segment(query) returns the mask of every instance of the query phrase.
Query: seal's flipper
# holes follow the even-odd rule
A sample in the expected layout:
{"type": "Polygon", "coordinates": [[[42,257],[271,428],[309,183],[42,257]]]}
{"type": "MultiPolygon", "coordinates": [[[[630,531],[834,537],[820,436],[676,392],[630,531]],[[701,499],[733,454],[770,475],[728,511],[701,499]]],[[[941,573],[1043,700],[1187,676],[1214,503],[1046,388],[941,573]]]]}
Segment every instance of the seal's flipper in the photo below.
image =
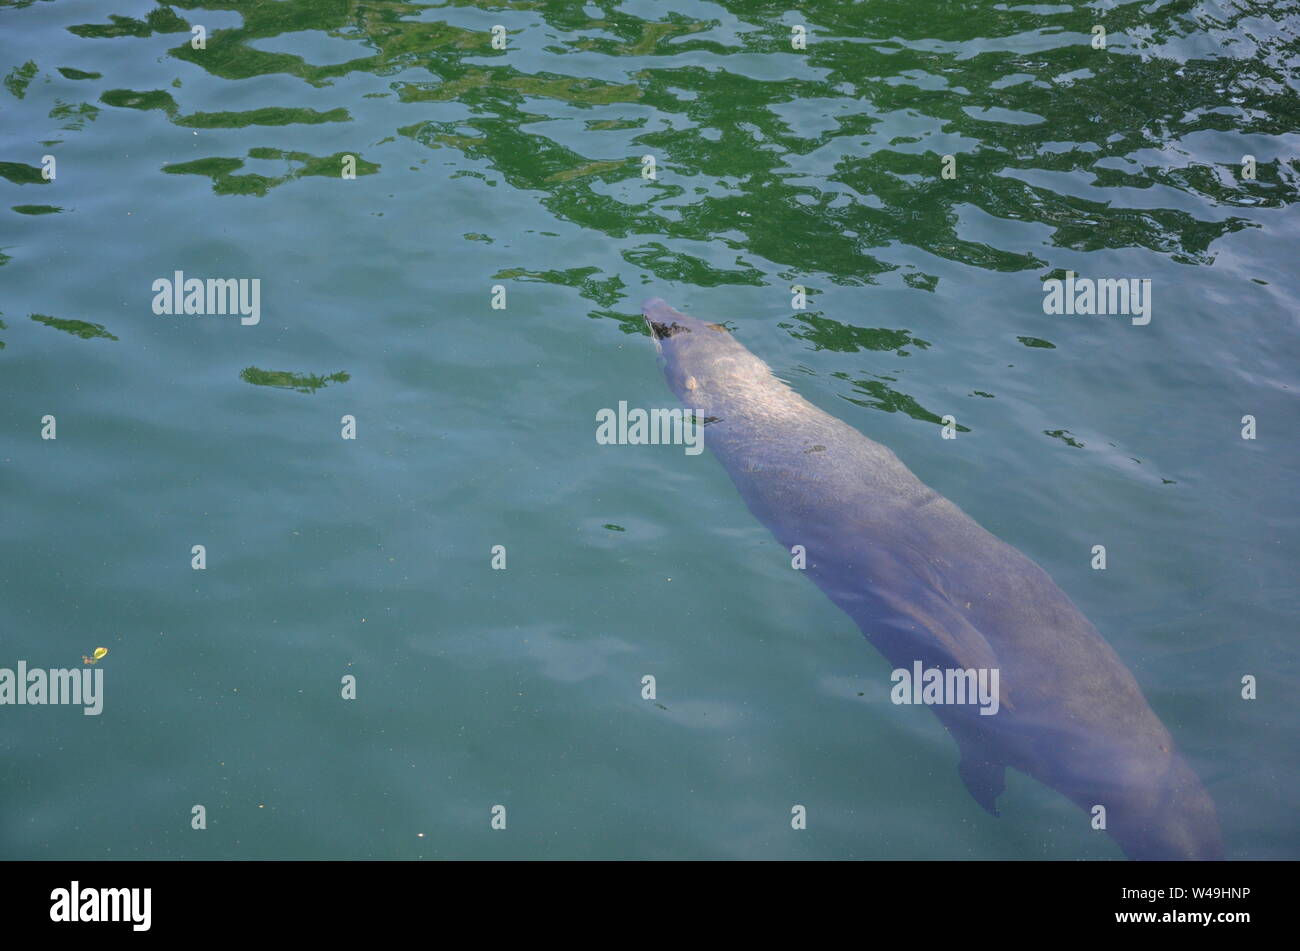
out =
{"type": "MultiPolygon", "coordinates": [[[[943,595],[929,595],[909,587],[907,597],[885,595],[880,598],[892,613],[882,621],[870,616],[859,620],[860,630],[888,656],[909,656],[922,661],[928,666],[960,670],[1001,669],[996,652],[984,635],[943,595]]],[[[998,682],[998,705],[1014,711],[1015,705],[1004,682],[998,682]]],[[[844,607],[852,615],[852,607],[844,607]]]]}
{"type": "Polygon", "coordinates": [[[993,816],[1000,816],[995,801],[1005,788],[1005,766],[1001,764],[993,764],[974,757],[964,749],[958,767],[959,774],[969,792],[978,804],[993,816]]]}

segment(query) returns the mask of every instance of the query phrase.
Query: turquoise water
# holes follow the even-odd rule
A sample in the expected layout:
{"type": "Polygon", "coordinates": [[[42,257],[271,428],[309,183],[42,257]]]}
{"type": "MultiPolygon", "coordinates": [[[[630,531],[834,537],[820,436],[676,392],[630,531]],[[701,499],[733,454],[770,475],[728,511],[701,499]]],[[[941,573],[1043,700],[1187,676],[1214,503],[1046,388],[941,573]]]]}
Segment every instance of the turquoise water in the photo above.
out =
{"type": "Polygon", "coordinates": [[[0,858],[1121,858],[1120,849],[1056,792],[1012,774],[996,820],[973,803],[957,776],[955,746],[929,712],[888,702],[889,667],[752,517],[715,460],[672,446],[597,446],[594,414],[609,406],[674,406],[638,312],[649,295],[727,326],[805,397],[893,449],[920,478],[1047,569],[1123,658],[1217,802],[1231,858],[1300,858],[1295,641],[1297,273],[1300,120],[1295,7],[1268,3],[1053,4],[600,2],[418,3],[299,0],[152,3],[145,0],[0,0],[0,666],[67,667],[104,645],[104,709],[0,706],[0,858]],[[1043,279],[1065,274],[1151,280],[1152,322],[1043,313],[1043,279]],[[260,320],[154,314],[154,280],[188,276],[260,280],[260,320]],[[791,25],[808,26],[808,50],[791,50],[791,25]],[[790,829],[791,805],[807,806],[808,830],[790,829]],[[791,284],[808,287],[807,310],[792,309],[791,284]],[[1258,678],[1258,700],[1240,699],[1244,675],[1258,678]],[[207,28],[206,49],[190,48],[190,26],[207,28]],[[507,806],[507,830],[489,827],[496,804],[507,806]],[[356,676],[357,700],[340,698],[343,676],[356,676]],[[340,439],[342,416],[355,416],[357,439],[340,439]],[[1106,50],[1091,48],[1093,24],[1106,25],[1106,50]]]}

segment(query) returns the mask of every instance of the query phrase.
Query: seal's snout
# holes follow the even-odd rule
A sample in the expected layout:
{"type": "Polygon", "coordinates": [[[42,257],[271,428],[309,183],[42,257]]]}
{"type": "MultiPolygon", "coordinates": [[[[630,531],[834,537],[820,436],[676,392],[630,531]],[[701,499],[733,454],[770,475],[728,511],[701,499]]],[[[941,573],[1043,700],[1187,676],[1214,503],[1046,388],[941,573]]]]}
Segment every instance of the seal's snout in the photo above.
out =
{"type": "Polygon", "coordinates": [[[661,298],[655,297],[646,300],[642,305],[642,314],[656,343],[688,328],[684,323],[690,319],[675,310],[661,298]]]}
{"type": "Polygon", "coordinates": [[[679,334],[689,334],[693,332],[702,332],[708,329],[729,333],[724,325],[713,323],[707,323],[673,308],[662,299],[657,297],[646,300],[642,306],[642,313],[656,343],[679,334]]]}
{"type": "Polygon", "coordinates": [[[690,328],[681,324],[676,321],[669,323],[659,322],[647,317],[647,321],[653,336],[655,337],[656,341],[665,339],[681,332],[689,332],[690,328]]]}

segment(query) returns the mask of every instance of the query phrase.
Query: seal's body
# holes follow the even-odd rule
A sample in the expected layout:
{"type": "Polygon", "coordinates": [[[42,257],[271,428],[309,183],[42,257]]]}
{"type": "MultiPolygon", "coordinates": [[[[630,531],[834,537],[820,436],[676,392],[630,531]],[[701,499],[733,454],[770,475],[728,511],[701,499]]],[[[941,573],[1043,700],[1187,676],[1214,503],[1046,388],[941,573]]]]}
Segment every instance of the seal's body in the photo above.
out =
{"type": "Polygon", "coordinates": [[[976,705],[932,706],[961,749],[959,773],[975,800],[994,815],[1008,765],[1058,790],[1090,814],[1103,805],[1107,829],[1131,859],[1208,859],[1221,857],[1222,846],[1213,802],[1142,695],[1131,673],[1072,602],[1035,563],[979,526],[952,503],[920,482],[892,452],[798,396],[724,328],[679,313],[657,298],[643,305],[670,386],[684,404],[709,421],[703,440],[725,467],[750,508],[785,547],[804,546],[809,575],[896,668],[998,669],[1000,687],[997,713],[983,716],[976,705]]]}

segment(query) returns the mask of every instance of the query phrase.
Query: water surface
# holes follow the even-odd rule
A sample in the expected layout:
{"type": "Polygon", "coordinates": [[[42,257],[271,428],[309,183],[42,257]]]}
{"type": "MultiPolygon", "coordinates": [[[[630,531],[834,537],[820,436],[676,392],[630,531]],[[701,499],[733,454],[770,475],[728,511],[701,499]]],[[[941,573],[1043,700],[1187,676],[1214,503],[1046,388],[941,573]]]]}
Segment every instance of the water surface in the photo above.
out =
{"type": "Polygon", "coordinates": [[[1298,184],[1297,16],[1293,5],[1253,1],[1059,4],[645,0],[418,4],[348,0],[0,0],[0,665],[66,666],[104,645],[105,712],[7,706],[0,711],[0,856],[8,858],[1120,858],[1119,848],[1054,791],[1012,774],[996,820],[971,801],[956,774],[956,748],[929,712],[888,703],[888,666],[755,521],[714,459],[674,447],[596,446],[601,407],[673,405],[638,313],[648,295],[727,326],[808,399],[890,447],[926,482],[1048,570],[1124,659],[1218,804],[1230,857],[1298,857],[1295,636],[1298,184]],[[1066,274],[1151,280],[1153,321],[1044,315],[1043,280],[1066,274]],[[153,314],[153,281],[186,276],[260,279],[260,320],[153,314]],[[808,807],[808,830],[790,830],[793,804],[808,807]],[[1240,700],[1242,676],[1258,677],[1259,699],[1240,700]],[[506,832],[488,827],[494,804],[508,807],[506,832]],[[491,546],[506,546],[508,569],[491,570],[491,546]],[[793,25],[808,27],[808,49],[791,49],[793,25]],[[791,284],[808,288],[807,309],[791,307],[791,284]],[[193,805],[206,806],[208,829],[190,829],[193,805]],[[359,699],[340,699],[340,678],[352,674],[359,699]],[[358,439],[340,439],[342,416],[356,417],[358,439]],[[43,416],[57,418],[57,440],[40,439],[43,416]],[[945,414],[961,425],[957,440],[940,438],[945,414]],[[207,569],[191,569],[193,545],[206,545],[207,569]],[[643,675],[657,678],[657,700],[641,699],[643,675]]]}

